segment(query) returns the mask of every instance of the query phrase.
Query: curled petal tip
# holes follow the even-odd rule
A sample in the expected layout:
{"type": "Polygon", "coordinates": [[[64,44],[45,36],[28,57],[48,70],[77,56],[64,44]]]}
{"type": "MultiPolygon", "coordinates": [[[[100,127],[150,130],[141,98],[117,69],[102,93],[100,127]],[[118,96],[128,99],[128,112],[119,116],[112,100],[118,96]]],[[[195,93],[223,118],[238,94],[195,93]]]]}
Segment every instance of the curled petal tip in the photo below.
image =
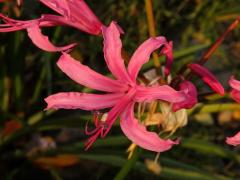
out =
{"type": "Polygon", "coordinates": [[[42,34],[40,29],[39,25],[34,25],[31,27],[27,28],[28,35],[34,44],[41,49],[46,51],[53,52],[60,51],[64,51],[72,48],[77,44],[73,43],[75,44],[66,45],[68,46],[58,47],[54,46],[49,40],[48,37],[42,34]]]}
{"type": "Polygon", "coordinates": [[[115,22],[111,22],[110,26],[106,27],[103,26],[102,28],[102,32],[104,40],[103,45],[104,43],[104,57],[107,65],[109,69],[116,79],[121,80],[125,82],[127,81],[130,82],[131,80],[126,70],[125,66],[124,61],[121,55],[122,55],[122,43],[120,37],[120,33],[121,31],[115,22]]]}
{"type": "Polygon", "coordinates": [[[240,81],[234,78],[236,77],[232,76],[231,76],[229,80],[229,83],[230,87],[231,87],[236,90],[240,91],[240,81]]]}
{"type": "Polygon", "coordinates": [[[227,144],[235,146],[240,145],[240,132],[237,133],[237,134],[231,137],[227,137],[226,140],[226,142],[227,144]]]}
{"type": "Polygon", "coordinates": [[[52,105],[52,96],[48,96],[50,97],[44,98],[44,100],[47,104],[47,107],[43,109],[45,110],[43,111],[46,111],[50,109],[54,109],[57,110],[57,108],[53,108],[52,105]]]}
{"type": "Polygon", "coordinates": [[[174,145],[176,145],[180,144],[181,138],[178,138],[174,141],[172,141],[174,145]]]}
{"type": "Polygon", "coordinates": [[[120,34],[124,34],[124,31],[121,27],[116,21],[112,21],[110,25],[114,25],[118,30],[120,34]]]}

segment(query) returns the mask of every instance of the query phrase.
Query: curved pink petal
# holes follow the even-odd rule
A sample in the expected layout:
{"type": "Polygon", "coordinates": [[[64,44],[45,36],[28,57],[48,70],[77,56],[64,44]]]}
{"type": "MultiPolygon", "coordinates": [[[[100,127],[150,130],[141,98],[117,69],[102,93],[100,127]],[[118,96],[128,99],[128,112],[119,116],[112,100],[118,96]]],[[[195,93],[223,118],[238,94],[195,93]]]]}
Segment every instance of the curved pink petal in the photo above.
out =
{"type": "Polygon", "coordinates": [[[88,33],[96,35],[100,34],[101,30],[102,23],[101,22],[92,11],[85,2],[84,0],[60,0],[62,1],[56,0],[39,0],[43,3],[60,14],[63,15],[63,18],[58,17],[58,21],[64,22],[64,24],[72,26],[88,33]]]}
{"type": "Polygon", "coordinates": [[[44,14],[41,18],[30,20],[24,20],[26,21],[20,20],[16,20],[8,17],[0,13],[0,17],[4,22],[6,24],[0,24],[0,32],[9,32],[21,30],[24,30],[37,24],[41,27],[49,27],[59,25],[66,24],[66,22],[57,21],[56,19],[57,19],[61,16],[58,16],[58,18],[48,18],[48,16],[47,14],[45,18],[44,14]]]}
{"type": "Polygon", "coordinates": [[[124,83],[120,83],[119,81],[111,79],[96,72],[90,69],[89,67],[82,64],[78,61],[72,58],[69,54],[63,53],[63,54],[60,58],[57,63],[58,67],[73,80],[80,84],[88,87],[94,89],[102,91],[111,92],[124,92],[128,87],[124,83]]]}
{"type": "Polygon", "coordinates": [[[173,54],[172,50],[173,46],[173,42],[171,40],[168,44],[167,42],[161,51],[161,55],[162,54],[166,56],[166,63],[165,67],[164,72],[166,76],[170,74],[171,67],[173,62],[173,54]]]}
{"type": "Polygon", "coordinates": [[[137,119],[134,118],[134,107],[132,103],[123,113],[122,113],[120,122],[120,126],[125,135],[133,142],[139,146],[145,149],[156,152],[161,152],[169,150],[173,145],[178,144],[178,141],[166,140],[161,139],[156,133],[147,131],[145,126],[139,123],[137,119]]]}
{"type": "Polygon", "coordinates": [[[39,19],[24,21],[17,20],[10,18],[6,16],[1,13],[0,12],[0,16],[1,20],[6,24],[0,24],[0,32],[9,32],[21,30],[25,29],[31,26],[32,26],[33,23],[35,23],[39,22],[39,19]]]}
{"type": "Polygon", "coordinates": [[[109,69],[112,73],[117,79],[127,81],[131,81],[131,80],[127,72],[124,64],[124,60],[123,60],[121,55],[122,43],[120,37],[120,33],[118,28],[115,22],[111,22],[110,26],[108,27],[103,26],[102,29],[103,36],[104,40],[104,54],[105,60],[109,69]]]}
{"type": "Polygon", "coordinates": [[[41,49],[49,52],[64,51],[72,48],[77,44],[73,43],[75,44],[66,45],[68,46],[58,47],[54,46],[49,40],[48,37],[42,34],[40,29],[38,25],[34,25],[28,28],[27,29],[28,35],[34,44],[41,49]]]}
{"type": "Polygon", "coordinates": [[[240,81],[234,78],[234,76],[231,76],[229,82],[229,84],[233,89],[238,90],[240,91],[240,81]]]}
{"type": "Polygon", "coordinates": [[[102,95],[96,94],[92,94],[73,92],[62,92],[47,97],[46,99],[45,97],[45,102],[48,104],[46,109],[61,109],[59,108],[66,109],[73,109],[92,110],[97,110],[111,107],[115,105],[124,95],[122,94],[106,94],[102,95]]]}
{"type": "Polygon", "coordinates": [[[142,65],[149,61],[150,56],[152,52],[159,48],[163,45],[167,43],[165,37],[161,36],[155,38],[151,38],[142,43],[137,49],[134,53],[130,60],[128,67],[128,72],[132,80],[135,81],[138,74],[142,65]]]}
{"type": "Polygon", "coordinates": [[[50,8],[62,15],[68,17],[70,16],[70,10],[67,0],[40,0],[40,2],[41,2],[50,8]]]}
{"type": "MultiPolygon", "coordinates": [[[[90,34],[97,35],[101,32],[101,28],[102,24],[97,24],[99,25],[93,24],[92,26],[84,23],[85,22],[81,22],[81,23],[75,20],[71,20],[62,16],[49,14],[44,14],[40,17],[43,19],[39,22],[41,22],[40,27],[43,27],[42,22],[50,22],[54,25],[65,25],[73,27],[85,32],[89,33],[90,34]]],[[[70,18],[73,19],[75,18],[70,18]]]]}
{"type": "MultiPolygon", "coordinates": [[[[40,22],[39,26],[42,27],[54,26],[59,25],[66,25],[74,27],[83,31],[91,34],[96,35],[100,34],[101,30],[102,23],[101,22],[95,15],[83,0],[40,0],[41,2],[52,9],[62,15],[58,16],[59,15],[43,15],[40,19],[36,19],[36,21],[40,22]]],[[[25,29],[28,27],[30,22],[35,20],[23,21],[15,21],[14,23],[10,23],[8,22],[13,22],[13,20],[5,16],[1,14],[0,13],[0,18],[4,21],[8,20],[7,26],[3,25],[5,26],[0,25],[0,32],[8,32],[20,30],[25,29]]]]}
{"type": "Polygon", "coordinates": [[[71,14],[70,18],[72,22],[75,22],[79,29],[91,34],[97,35],[101,33],[101,28],[103,24],[101,22],[89,7],[85,2],[84,0],[66,0],[68,1],[71,13],[71,14]]]}
{"type": "Polygon", "coordinates": [[[227,144],[235,146],[240,145],[240,132],[237,133],[237,134],[232,137],[228,137],[226,138],[226,142],[227,144]]]}
{"type": "Polygon", "coordinates": [[[198,64],[189,64],[188,66],[191,70],[193,72],[199,76],[200,76],[203,81],[210,86],[213,90],[221,95],[224,95],[224,89],[222,85],[221,84],[209,70],[202,66],[198,64]]]}
{"type": "Polygon", "coordinates": [[[185,81],[181,82],[179,86],[180,90],[184,92],[186,96],[186,99],[183,101],[176,103],[173,104],[173,111],[176,111],[183,108],[188,109],[192,108],[198,101],[197,98],[197,91],[195,85],[189,81],[185,81]]]}
{"type": "Polygon", "coordinates": [[[180,91],[176,91],[176,90],[167,85],[163,85],[161,86],[146,87],[144,86],[137,86],[137,92],[134,100],[137,102],[145,102],[143,101],[149,102],[156,99],[165,101],[173,103],[185,101],[186,100],[186,96],[184,92],[180,91]]]}

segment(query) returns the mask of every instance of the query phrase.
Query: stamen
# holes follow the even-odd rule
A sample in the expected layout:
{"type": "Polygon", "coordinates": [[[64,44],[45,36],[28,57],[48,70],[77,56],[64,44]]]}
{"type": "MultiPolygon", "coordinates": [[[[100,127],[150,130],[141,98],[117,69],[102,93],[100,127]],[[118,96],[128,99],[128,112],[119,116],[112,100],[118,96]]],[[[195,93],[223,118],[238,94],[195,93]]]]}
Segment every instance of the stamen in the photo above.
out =
{"type": "Polygon", "coordinates": [[[98,131],[101,127],[99,123],[99,115],[102,114],[98,111],[94,111],[93,114],[93,121],[96,128],[94,130],[90,131],[89,132],[88,125],[89,122],[87,121],[86,125],[85,130],[86,135],[92,135],[98,131]]]}
{"type": "Polygon", "coordinates": [[[86,142],[85,145],[85,150],[88,150],[96,140],[98,136],[102,133],[102,129],[98,129],[97,133],[89,138],[86,142]]]}
{"type": "Polygon", "coordinates": [[[101,126],[96,127],[94,130],[90,131],[89,132],[88,125],[88,121],[85,128],[85,131],[86,135],[92,135],[98,131],[100,127],[101,126]]]}
{"type": "Polygon", "coordinates": [[[155,157],[154,162],[155,163],[157,164],[159,160],[160,154],[160,153],[159,151],[155,157]]]}
{"type": "Polygon", "coordinates": [[[103,116],[102,115],[101,120],[99,120],[99,116],[102,114],[98,111],[95,111],[93,116],[93,120],[95,125],[95,129],[91,131],[89,131],[88,126],[88,121],[85,128],[85,132],[87,135],[91,135],[91,136],[87,141],[85,144],[85,150],[88,150],[96,140],[99,136],[100,135],[102,139],[105,135],[105,134],[109,127],[107,123],[105,121],[107,116],[104,113],[103,116]]]}

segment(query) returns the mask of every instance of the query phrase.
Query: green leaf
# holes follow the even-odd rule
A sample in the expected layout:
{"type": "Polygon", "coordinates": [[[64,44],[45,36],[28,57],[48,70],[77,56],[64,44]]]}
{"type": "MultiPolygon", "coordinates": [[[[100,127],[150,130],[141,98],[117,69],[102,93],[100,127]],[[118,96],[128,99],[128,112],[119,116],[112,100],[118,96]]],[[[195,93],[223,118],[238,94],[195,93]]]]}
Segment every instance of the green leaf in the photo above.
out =
{"type": "Polygon", "coordinates": [[[239,163],[240,163],[240,156],[225,148],[214,144],[207,141],[202,140],[198,139],[194,139],[192,138],[190,139],[183,139],[180,145],[181,147],[189,149],[205,154],[213,155],[233,160],[239,163]]]}

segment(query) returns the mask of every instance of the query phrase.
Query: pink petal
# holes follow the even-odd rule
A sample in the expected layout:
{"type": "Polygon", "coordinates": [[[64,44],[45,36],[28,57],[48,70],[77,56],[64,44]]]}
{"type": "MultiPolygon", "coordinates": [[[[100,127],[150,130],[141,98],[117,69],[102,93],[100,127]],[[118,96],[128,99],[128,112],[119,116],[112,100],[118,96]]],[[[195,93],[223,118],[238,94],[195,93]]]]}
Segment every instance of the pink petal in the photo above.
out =
{"type": "Polygon", "coordinates": [[[188,66],[191,70],[193,72],[202,78],[203,81],[207,84],[216,92],[223,96],[224,94],[224,89],[222,85],[221,84],[209,70],[202,66],[198,64],[189,64],[188,66]]]}
{"type": "Polygon", "coordinates": [[[31,26],[33,22],[37,23],[39,20],[39,19],[28,21],[21,21],[10,18],[0,13],[0,17],[3,22],[5,22],[5,24],[0,24],[0,32],[9,32],[21,30],[31,26]]]}
{"type": "Polygon", "coordinates": [[[61,109],[59,108],[66,109],[74,109],[93,110],[97,110],[111,107],[115,105],[124,95],[122,94],[103,94],[105,95],[93,94],[82,93],[72,92],[65,93],[61,92],[63,93],[58,93],[47,97],[45,100],[48,105],[46,109],[61,109]]]}
{"type": "Polygon", "coordinates": [[[69,17],[70,15],[70,11],[69,6],[67,0],[40,0],[40,2],[41,2],[50,8],[62,15],[65,16],[69,17]]]}
{"type": "Polygon", "coordinates": [[[40,0],[41,2],[57,12],[63,16],[51,15],[44,15],[39,19],[32,20],[26,21],[15,21],[1,14],[0,13],[0,18],[7,23],[5,27],[1,25],[0,26],[0,32],[6,32],[15,31],[19,30],[26,29],[32,21],[36,21],[40,23],[39,25],[40,27],[44,27],[60,25],[66,25],[74,27],[91,34],[96,35],[100,34],[101,30],[102,23],[100,21],[94,14],[91,10],[83,0],[40,0]],[[8,19],[8,22],[5,21],[8,19]],[[9,22],[13,22],[14,23],[9,23],[9,22]]]}
{"type": "Polygon", "coordinates": [[[173,104],[173,111],[176,111],[183,108],[188,109],[192,108],[197,102],[198,101],[197,98],[197,91],[195,85],[189,81],[184,81],[180,83],[179,88],[180,86],[180,91],[183,91],[185,93],[186,97],[186,99],[184,101],[176,103],[173,104]]]}
{"type": "Polygon", "coordinates": [[[145,149],[156,152],[161,152],[169,150],[174,144],[178,144],[178,141],[166,140],[161,139],[156,133],[150,132],[147,131],[145,126],[139,123],[137,119],[134,118],[134,107],[132,103],[123,113],[122,112],[120,123],[121,128],[125,135],[133,142],[139,146],[145,149]]]}
{"type": "Polygon", "coordinates": [[[128,72],[132,80],[135,81],[140,69],[144,63],[148,62],[150,57],[151,53],[165,44],[166,44],[166,40],[165,37],[159,36],[160,37],[152,38],[151,38],[142,43],[134,53],[133,56],[132,56],[128,66],[128,72]]]}
{"type": "Polygon", "coordinates": [[[34,25],[34,26],[27,28],[28,35],[34,44],[41,49],[49,52],[64,51],[72,48],[77,44],[72,44],[62,47],[57,47],[52,44],[49,40],[48,37],[42,34],[40,29],[38,25],[34,25]]]}
{"type": "Polygon", "coordinates": [[[173,46],[173,42],[171,40],[170,42],[165,44],[165,45],[161,51],[161,54],[166,55],[166,63],[164,72],[166,76],[170,74],[171,67],[173,62],[173,54],[172,50],[173,46]]]}
{"type": "Polygon", "coordinates": [[[229,84],[233,89],[238,90],[240,91],[240,81],[234,78],[234,76],[231,76],[230,81],[229,79],[229,84]]]}
{"type": "Polygon", "coordinates": [[[231,89],[230,95],[236,102],[240,103],[240,91],[233,89],[232,91],[231,89]]]}
{"type": "Polygon", "coordinates": [[[39,0],[43,3],[60,14],[64,16],[64,18],[58,18],[58,21],[64,22],[64,24],[72,26],[77,28],[85,32],[96,35],[100,34],[101,30],[102,23],[100,21],[88,6],[85,2],[84,0],[61,0],[61,2],[58,0],[50,0],[52,1],[46,0],[39,0]]]}
{"type": "Polygon", "coordinates": [[[0,18],[6,23],[4,24],[0,24],[0,32],[10,32],[14,31],[23,30],[33,26],[34,24],[38,24],[41,27],[48,27],[64,24],[66,23],[60,22],[59,23],[53,18],[48,19],[48,17],[43,17],[36,19],[23,21],[19,20],[16,20],[3,15],[3,14],[0,13],[0,18]]]}
{"type": "Polygon", "coordinates": [[[103,24],[101,22],[93,12],[88,6],[85,2],[84,0],[68,0],[71,13],[71,21],[76,22],[77,25],[78,23],[78,28],[88,33],[92,34],[97,35],[101,33],[101,28],[103,24]]]}
{"type": "Polygon", "coordinates": [[[127,90],[127,85],[123,84],[116,80],[111,79],[96,72],[90,69],[89,67],[82,64],[78,61],[74,59],[69,55],[65,53],[63,53],[63,54],[60,58],[57,63],[58,67],[73,80],[80,84],[96,90],[111,92],[122,92],[126,90],[127,90]]]}
{"type": "Polygon", "coordinates": [[[160,86],[156,86],[150,87],[138,86],[137,88],[137,92],[134,100],[137,102],[145,102],[143,101],[149,102],[157,99],[173,103],[180,102],[186,100],[186,96],[184,92],[174,90],[174,89],[167,85],[164,85],[160,86]]]}
{"type": "Polygon", "coordinates": [[[240,144],[240,132],[237,133],[237,134],[232,137],[227,137],[226,139],[226,143],[230,145],[236,146],[240,144]]]}
{"type": "Polygon", "coordinates": [[[116,78],[120,80],[127,81],[131,81],[129,76],[126,70],[124,63],[124,61],[121,56],[122,42],[121,44],[120,33],[118,27],[117,27],[115,22],[112,22],[109,27],[105,27],[105,26],[102,27],[102,31],[104,39],[104,54],[105,60],[107,64],[109,69],[116,78]]]}

